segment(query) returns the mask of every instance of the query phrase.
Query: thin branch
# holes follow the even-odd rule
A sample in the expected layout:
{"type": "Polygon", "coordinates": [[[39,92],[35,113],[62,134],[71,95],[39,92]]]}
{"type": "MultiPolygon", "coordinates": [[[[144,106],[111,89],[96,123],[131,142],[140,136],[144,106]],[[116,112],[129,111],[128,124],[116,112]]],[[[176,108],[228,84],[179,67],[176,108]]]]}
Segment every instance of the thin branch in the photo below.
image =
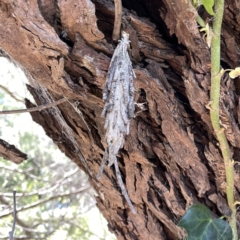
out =
{"type": "MultiPolygon", "coordinates": [[[[61,197],[65,197],[78,194],[78,193],[82,193],[90,189],[91,187],[92,186],[88,186],[84,187],[79,189],[79,190],[62,194],[52,196],[48,198],[37,201],[34,203],[29,204],[19,208],[17,211],[20,212],[37,207],[38,206],[45,203],[58,198],[61,197]]],[[[12,214],[13,212],[13,210],[9,210],[11,211],[4,211],[6,212],[2,214],[1,213],[0,218],[6,217],[12,214]]]]}
{"type": "MultiPolygon", "coordinates": [[[[43,236],[44,234],[44,238],[42,239],[47,239],[46,237],[50,236],[51,235],[56,231],[58,230],[58,227],[62,225],[62,221],[60,221],[60,217],[58,217],[55,221],[44,220],[44,224],[42,218],[39,223],[31,227],[33,228],[26,227],[30,224],[26,225],[22,220],[17,217],[17,221],[18,227],[22,227],[20,228],[26,233],[22,233],[25,234],[25,239],[35,239],[35,236],[43,236]],[[43,231],[36,230],[38,225],[41,225],[45,227],[46,231],[43,232],[43,231]],[[56,226],[52,225],[56,222],[57,222],[58,226],[56,226]],[[48,229],[45,225],[48,225],[49,227],[48,229]]],[[[54,219],[54,216],[51,216],[51,219],[54,219]]],[[[17,239],[16,235],[13,239],[17,239]]],[[[0,238],[1,240],[1,236],[0,238]]]]}
{"type": "MultiPolygon", "coordinates": [[[[29,237],[24,235],[22,236],[15,236],[14,239],[17,240],[29,240],[29,237]]],[[[46,240],[46,237],[39,237],[35,236],[37,237],[31,237],[31,240],[35,240],[33,239],[37,240],[41,240],[40,239],[46,240]]],[[[2,240],[6,240],[10,237],[6,236],[0,236],[0,239],[2,240]]]]}
{"type": "MultiPolygon", "coordinates": [[[[37,195],[45,195],[45,194],[53,192],[54,190],[60,186],[62,186],[66,180],[70,177],[71,177],[79,171],[79,168],[77,167],[71,171],[67,172],[61,179],[57,180],[54,182],[56,184],[52,185],[38,189],[35,191],[28,193],[17,193],[16,196],[19,197],[27,197],[37,195]]],[[[11,193],[0,193],[0,196],[9,197],[11,196],[11,193]]]]}
{"type": "MultiPolygon", "coordinates": [[[[16,222],[18,225],[16,226],[21,226],[23,228],[27,226],[21,219],[20,220],[18,216],[16,216],[16,222]]],[[[8,206],[9,209],[10,207],[10,206],[6,200],[4,198],[0,197],[0,202],[7,206],[8,206]]],[[[28,239],[32,239],[29,237],[33,236],[30,234],[32,233],[28,231],[24,229],[24,230],[26,234],[27,237],[28,235],[28,239]]],[[[16,239],[16,236],[13,238],[16,239]]],[[[0,239],[2,239],[1,236],[0,239]]],[[[16,197],[16,194],[15,195],[16,197]]]]}
{"type": "Polygon", "coordinates": [[[13,114],[23,113],[30,112],[40,111],[46,109],[46,108],[50,108],[52,107],[60,104],[67,101],[69,99],[65,98],[61,98],[63,99],[60,99],[54,102],[43,105],[40,106],[27,109],[13,110],[4,111],[0,111],[0,115],[13,114]]]}
{"type": "MultiPolygon", "coordinates": [[[[30,168],[23,171],[24,170],[19,169],[14,167],[14,168],[8,166],[4,166],[0,164],[0,169],[4,169],[5,170],[14,172],[14,174],[16,173],[23,174],[25,176],[33,179],[36,180],[43,182],[49,183],[49,181],[48,180],[44,180],[42,177],[38,177],[30,173],[28,173],[34,169],[32,168],[30,168]]],[[[11,196],[9,194],[11,193],[6,193],[9,195],[5,195],[5,193],[1,193],[0,191],[0,196],[9,196],[7,197],[11,196]]],[[[19,195],[17,194],[16,196],[18,197],[19,195]]]]}
{"type": "MultiPolygon", "coordinates": [[[[21,219],[17,216],[16,219],[17,226],[18,228],[22,228],[24,233],[25,235],[26,233],[26,237],[27,235],[30,240],[32,236],[33,238],[32,231],[29,231],[28,227],[27,229],[28,224],[26,223],[21,219]]],[[[14,238],[15,240],[16,236],[14,236],[14,238]]]]}
{"type": "Polygon", "coordinates": [[[64,222],[65,224],[69,224],[70,226],[73,225],[83,232],[83,235],[88,234],[94,236],[95,236],[101,240],[103,240],[106,238],[101,238],[100,236],[95,234],[95,233],[88,229],[89,230],[86,230],[81,226],[73,221],[75,221],[75,219],[70,219],[72,220],[65,220],[64,222]]]}
{"type": "Polygon", "coordinates": [[[113,33],[112,37],[114,41],[115,41],[119,40],[120,36],[121,25],[122,19],[122,1],[120,0],[114,0],[115,10],[115,15],[114,26],[113,33]]]}
{"type": "Polygon", "coordinates": [[[0,85],[0,88],[5,91],[9,96],[10,94],[10,98],[11,97],[15,100],[19,102],[25,103],[24,102],[24,101],[17,98],[14,94],[15,93],[10,92],[9,89],[2,85],[0,85]]]}
{"type": "Polygon", "coordinates": [[[88,207],[88,208],[83,211],[79,212],[78,216],[79,215],[80,216],[85,214],[91,210],[92,208],[96,207],[96,202],[94,202],[89,206],[88,207]]]}
{"type": "Polygon", "coordinates": [[[17,212],[16,207],[16,191],[13,191],[13,200],[14,212],[14,216],[12,230],[9,234],[9,239],[12,240],[13,240],[15,228],[16,222],[16,216],[17,212]]]}

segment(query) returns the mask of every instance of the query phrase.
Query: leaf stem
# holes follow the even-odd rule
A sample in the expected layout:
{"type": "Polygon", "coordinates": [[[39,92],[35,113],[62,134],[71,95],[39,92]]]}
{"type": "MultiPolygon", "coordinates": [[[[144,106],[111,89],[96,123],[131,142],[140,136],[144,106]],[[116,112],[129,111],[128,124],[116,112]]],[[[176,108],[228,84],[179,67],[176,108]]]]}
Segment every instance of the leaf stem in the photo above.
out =
{"type": "Polygon", "coordinates": [[[206,26],[205,22],[197,13],[196,20],[197,22],[201,27],[205,28],[206,26]]]}
{"type": "Polygon", "coordinates": [[[236,208],[234,198],[234,164],[231,158],[231,153],[229,145],[223,128],[221,128],[220,123],[219,113],[220,83],[222,74],[220,74],[220,54],[221,32],[221,28],[223,16],[224,6],[224,0],[215,0],[215,19],[213,23],[213,33],[211,45],[211,86],[210,97],[211,105],[210,114],[211,120],[215,133],[217,137],[224,161],[225,168],[226,174],[226,192],[228,204],[231,211],[231,216],[229,222],[233,232],[233,240],[237,240],[238,238],[237,234],[236,217],[236,208]]]}

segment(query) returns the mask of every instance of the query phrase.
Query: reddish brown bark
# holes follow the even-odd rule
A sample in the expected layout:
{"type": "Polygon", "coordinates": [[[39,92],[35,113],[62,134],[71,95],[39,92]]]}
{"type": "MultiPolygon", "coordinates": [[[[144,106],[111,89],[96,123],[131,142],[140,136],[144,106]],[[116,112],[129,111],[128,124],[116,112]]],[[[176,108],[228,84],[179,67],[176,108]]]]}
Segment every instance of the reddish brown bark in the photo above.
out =
{"type": "MultiPolygon", "coordinates": [[[[206,106],[209,102],[210,74],[210,51],[200,32],[195,20],[196,12],[189,1],[179,0],[143,0],[139,1],[123,0],[123,14],[122,25],[124,30],[130,34],[131,46],[130,52],[136,75],[135,86],[135,102],[145,104],[146,110],[136,109],[136,116],[131,122],[130,134],[126,139],[124,147],[119,154],[119,164],[128,193],[137,211],[136,215],[132,214],[119,189],[113,168],[105,168],[101,181],[97,182],[96,177],[104,150],[104,120],[100,116],[103,107],[102,92],[111,56],[116,45],[111,39],[114,19],[114,3],[109,0],[39,0],[17,1],[1,0],[0,5],[0,48],[23,68],[30,80],[33,79],[46,88],[55,100],[66,97],[73,102],[79,101],[78,107],[83,115],[84,121],[69,103],[64,103],[58,106],[64,118],[73,131],[74,136],[87,163],[88,169],[81,162],[67,136],[62,133],[61,127],[52,113],[48,110],[32,113],[33,119],[41,125],[62,151],[90,175],[91,184],[100,196],[96,198],[99,208],[108,221],[110,230],[120,239],[178,239],[181,231],[175,226],[191,203],[204,203],[217,215],[230,215],[225,196],[223,161],[210,123],[209,112],[206,106]]],[[[240,121],[239,107],[238,84],[226,78],[222,81],[221,104],[221,121],[227,129],[227,136],[232,147],[233,157],[236,162],[240,161],[239,155],[240,143],[239,125],[240,121]]],[[[226,68],[234,68],[238,65],[240,36],[239,15],[240,4],[235,0],[226,0],[222,37],[222,65],[226,68]]],[[[236,197],[238,200],[240,190],[238,165],[236,165],[236,197]]],[[[28,86],[37,103],[41,105],[39,93],[33,86],[28,86]]],[[[28,108],[33,106],[27,101],[28,108]]]]}
{"type": "Polygon", "coordinates": [[[9,160],[17,164],[19,164],[23,162],[23,161],[27,159],[27,155],[26,154],[22,152],[13,145],[12,145],[1,139],[0,140],[0,156],[7,160],[9,160]]]}

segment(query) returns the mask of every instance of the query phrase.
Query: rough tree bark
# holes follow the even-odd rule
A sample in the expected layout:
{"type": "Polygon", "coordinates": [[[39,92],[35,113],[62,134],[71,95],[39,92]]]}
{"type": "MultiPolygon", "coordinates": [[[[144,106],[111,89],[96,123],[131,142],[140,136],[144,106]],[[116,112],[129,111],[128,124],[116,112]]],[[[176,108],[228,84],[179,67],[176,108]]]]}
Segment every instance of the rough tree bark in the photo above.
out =
{"type": "MultiPolygon", "coordinates": [[[[111,57],[116,45],[111,39],[114,19],[114,0],[0,0],[0,39],[1,55],[7,56],[24,70],[32,84],[28,87],[38,105],[44,104],[44,96],[36,86],[36,82],[47,90],[47,94],[56,100],[65,97],[70,101],[58,105],[63,118],[71,129],[81,153],[86,161],[85,165],[79,156],[78,151],[51,110],[31,113],[33,120],[40,124],[63,152],[82,169],[89,174],[91,183],[98,194],[96,198],[98,207],[108,221],[110,230],[120,239],[179,239],[182,234],[176,225],[191,203],[204,203],[217,215],[229,215],[229,209],[226,203],[224,170],[223,162],[210,121],[209,112],[206,106],[209,102],[210,74],[210,54],[209,49],[195,21],[196,11],[192,6],[190,0],[123,0],[123,12],[122,27],[130,36],[131,44],[130,53],[137,79],[135,81],[135,102],[144,104],[146,110],[136,109],[124,147],[119,153],[118,160],[120,168],[129,196],[137,211],[136,216],[131,212],[119,188],[113,168],[105,167],[101,181],[97,181],[96,177],[104,151],[104,119],[99,116],[103,108],[102,91],[111,57]],[[69,102],[76,103],[74,108],[69,102]]],[[[232,148],[233,158],[236,162],[240,162],[240,118],[238,81],[234,82],[225,77],[222,82],[221,101],[221,122],[227,129],[227,136],[232,148]]],[[[226,68],[235,68],[239,62],[240,29],[239,0],[226,0],[222,37],[222,65],[226,68]]],[[[239,177],[239,168],[236,163],[236,198],[239,199],[240,184],[239,177]]],[[[211,21],[201,8],[202,17],[211,21]]],[[[34,105],[27,100],[27,108],[34,105]]]]}

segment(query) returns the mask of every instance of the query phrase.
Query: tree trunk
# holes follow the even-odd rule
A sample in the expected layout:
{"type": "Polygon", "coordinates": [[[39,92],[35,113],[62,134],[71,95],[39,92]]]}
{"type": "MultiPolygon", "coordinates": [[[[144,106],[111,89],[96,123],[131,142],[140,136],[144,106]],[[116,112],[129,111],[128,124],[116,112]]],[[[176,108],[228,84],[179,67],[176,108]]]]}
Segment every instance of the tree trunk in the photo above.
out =
{"type": "MultiPolygon", "coordinates": [[[[97,193],[97,205],[109,224],[109,229],[120,239],[181,239],[181,231],[177,226],[178,221],[192,203],[204,203],[218,216],[230,214],[225,195],[225,175],[223,161],[211,124],[208,110],[210,82],[210,53],[209,48],[195,20],[196,12],[190,1],[180,0],[122,0],[123,12],[122,27],[130,36],[131,46],[129,51],[136,76],[135,83],[135,98],[136,106],[135,117],[131,120],[130,133],[127,137],[123,148],[118,155],[118,161],[126,189],[138,214],[133,214],[121,193],[115,174],[114,168],[105,166],[101,181],[96,179],[106,145],[104,141],[104,119],[100,116],[103,108],[102,93],[110,60],[116,45],[112,40],[114,17],[114,0],[14,0],[0,0],[0,54],[9,58],[24,70],[30,82],[29,88],[38,106],[63,97],[68,98],[68,102],[63,103],[51,109],[31,113],[33,120],[40,124],[61,150],[84,171],[89,174],[90,181],[97,193]]],[[[225,127],[235,162],[240,161],[240,135],[239,84],[226,77],[222,80],[221,101],[221,122],[225,127]]],[[[222,67],[227,68],[235,68],[239,62],[240,28],[239,2],[235,0],[226,0],[222,37],[222,67]]],[[[240,186],[238,165],[236,165],[236,199],[239,199],[240,186]]],[[[204,19],[211,20],[201,7],[199,11],[204,19]]],[[[32,103],[26,101],[27,107],[34,107],[32,103]]]]}

